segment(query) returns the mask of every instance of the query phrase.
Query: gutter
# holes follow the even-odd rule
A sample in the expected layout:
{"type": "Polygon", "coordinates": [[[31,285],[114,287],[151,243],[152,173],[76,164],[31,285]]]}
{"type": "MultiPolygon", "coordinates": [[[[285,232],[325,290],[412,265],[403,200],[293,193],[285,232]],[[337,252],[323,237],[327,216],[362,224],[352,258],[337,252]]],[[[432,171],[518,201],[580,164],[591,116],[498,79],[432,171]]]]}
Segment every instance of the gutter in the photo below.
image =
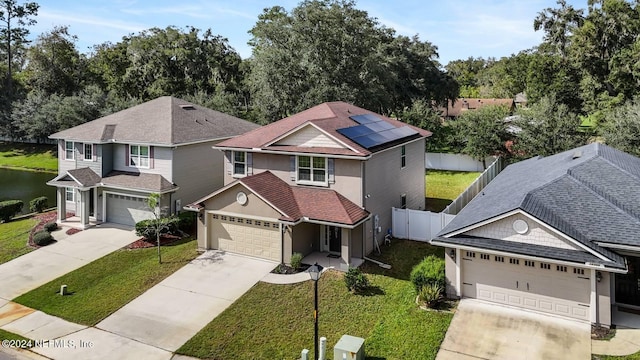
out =
{"type": "Polygon", "coordinates": [[[314,153],[294,152],[270,150],[266,150],[262,148],[246,148],[224,147],[214,146],[211,147],[216,150],[225,151],[238,151],[245,152],[262,153],[271,154],[286,155],[309,156],[317,156],[319,155],[323,157],[342,159],[357,160],[367,160],[371,158],[372,154],[367,155],[363,156],[357,156],[343,155],[323,153],[314,153]]]}

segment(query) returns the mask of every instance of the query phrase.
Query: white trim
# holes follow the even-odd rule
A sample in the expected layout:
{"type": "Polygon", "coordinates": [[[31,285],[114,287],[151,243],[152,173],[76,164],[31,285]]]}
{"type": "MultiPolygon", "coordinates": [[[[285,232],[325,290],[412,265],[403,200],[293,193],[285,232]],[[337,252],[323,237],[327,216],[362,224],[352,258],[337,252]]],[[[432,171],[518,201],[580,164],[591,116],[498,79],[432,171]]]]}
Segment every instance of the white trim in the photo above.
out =
{"type": "Polygon", "coordinates": [[[312,126],[332,140],[336,142],[346,148],[357,153],[363,153],[357,150],[324,130],[319,127],[311,122],[306,122],[292,129],[268,143],[262,146],[264,147],[268,147],[281,140],[308,126],[312,126]]]}
{"type": "Polygon", "coordinates": [[[462,249],[457,249],[455,250],[456,254],[455,260],[456,268],[456,295],[459,297],[463,296],[462,295],[462,291],[461,287],[462,283],[462,277],[461,273],[462,269],[460,265],[461,263],[462,258],[460,253],[462,249]]]}
{"type": "Polygon", "coordinates": [[[608,272],[625,274],[628,270],[608,268],[603,265],[591,265],[584,263],[579,263],[553,259],[543,258],[535,256],[510,253],[511,252],[498,251],[477,247],[462,245],[440,242],[436,240],[429,242],[433,245],[445,247],[454,248],[458,251],[459,249],[480,252],[489,254],[523,259],[568,266],[595,269],[608,272]]]}
{"type": "Polygon", "coordinates": [[[640,248],[639,246],[635,246],[618,244],[602,242],[596,242],[597,245],[607,248],[615,249],[632,251],[638,254],[640,254],[640,248]]]}
{"type": "Polygon", "coordinates": [[[85,161],[94,162],[94,158],[95,154],[93,154],[93,148],[94,144],[90,143],[83,142],[82,145],[82,161],[85,161]],[[90,148],[91,150],[91,156],[88,160],[86,156],[87,152],[87,147],[86,149],[87,144],[90,148]]]}
{"type": "MultiPolygon", "coordinates": [[[[297,155],[295,159],[296,163],[296,184],[321,186],[328,187],[329,183],[328,182],[328,162],[329,158],[324,156],[304,155],[297,155]],[[324,163],[325,181],[313,181],[314,175],[314,171],[316,169],[313,165],[314,158],[320,158],[324,159],[324,163]],[[299,160],[301,156],[309,157],[310,161],[308,168],[310,172],[310,180],[300,180],[299,177],[300,168],[299,165],[299,160]]],[[[317,170],[322,170],[318,167],[317,170]]]]}
{"type": "Polygon", "coordinates": [[[503,219],[513,215],[519,214],[524,216],[535,222],[535,223],[572,244],[573,245],[586,251],[602,260],[614,262],[613,260],[588,247],[580,242],[557,230],[551,227],[542,221],[520,209],[516,209],[503,214],[466,227],[447,234],[442,236],[448,238],[480,227],[503,219]]]}
{"type": "Polygon", "coordinates": [[[597,294],[596,273],[596,269],[591,268],[590,284],[591,288],[590,289],[590,317],[591,323],[598,323],[597,314],[598,307],[597,298],[597,294]]]}
{"type": "Polygon", "coordinates": [[[150,169],[151,159],[151,146],[149,145],[132,144],[128,144],[127,148],[128,154],[128,162],[127,167],[137,168],[142,169],[150,169]],[[147,150],[147,164],[146,166],[138,165],[132,165],[132,159],[133,159],[132,155],[131,150],[134,146],[138,148],[138,153],[137,158],[139,162],[142,157],[141,156],[141,148],[146,146],[147,150]]]}
{"type": "Polygon", "coordinates": [[[217,150],[224,151],[228,150],[233,151],[233,150],[242,151],[248,151],[256,153],[276,154],[281,155],[285,154],[287,155],[318,156],[322,156],[341,159],[356,160],[367,160],[371,158],[372,154],[366,155],[345,155],[328,153],[308,152],[291,151],[277,150],[271,150],[259,148],[252,148],[230,147],[220,147],[215,145],[211,147],[217,150]]]}
{"type": "Polygon", "coordinates": [[[247,175],[248,164],[247,159],[248,161],[248,155],[247,151],[242,151],[233,150],[231,153],[232,176],[234,178],[239,178],[246,177],[247,175]],[[244,164],[244,170],[242,174],[236,174],[235,171],[235,163],[236,165],[235,154],[238,153],[243,153],[244,155],[244,162],[238,162],[244,164]]]}
{"type": "Polygon", "coordinates": [[[71,202],[75,203],[76,197],[76,188],[72,187],[65,187],[65,202],[71,202]],[[70,192],[72,193],[72,200],[68,200],[67,194],[69,193],[70,192]],[[71,191],[69,191],[70,189],[71,191]]]}
{"type": "Polygon", "coordinates": [[[165,191],[159,191],[143,189],[140,189],[128,187],[124,187],[115,185],[100,183],[100,187],[121,190],[131,191],[145,193],[149,194],[153,193],[157,193],[161,195],[174,192],[180,189],[179,187],[176,187],[172,189],[165,191]]]}
{"type": "Polygon", "coordinates": [[[64,146],[65,156],[64,160],[71,161],[75,161],[76,157],[75,141],[72,141],[64,140],[64,146]],[[67,151],[68,151],[67,147],[67,143],[71,143],[72,144],[72,148],[71,150],[73,155],[70,159],[67,155],[67,151]]]}
{"type": "MultiPolygon", "coordinates": [[[[110,139],[107,141],[103,141],[100,139],[73,139],[68,141],[79,142],[90,142],[93,144],[122,144],[126,145],[131,143],[152,146],[175,148],[178,147],[204,143],[211,142],[219,142],[233,138],[238,135],[228,136],[218,138],[201,140],[194,141],[181,143],[164,143],[146,142],[133,139],[122,140],[110,139]]],[[[60,140],[70,139],[69,138],[59,137],[51,137],[50,135],[49,139],[60,140]]]]}

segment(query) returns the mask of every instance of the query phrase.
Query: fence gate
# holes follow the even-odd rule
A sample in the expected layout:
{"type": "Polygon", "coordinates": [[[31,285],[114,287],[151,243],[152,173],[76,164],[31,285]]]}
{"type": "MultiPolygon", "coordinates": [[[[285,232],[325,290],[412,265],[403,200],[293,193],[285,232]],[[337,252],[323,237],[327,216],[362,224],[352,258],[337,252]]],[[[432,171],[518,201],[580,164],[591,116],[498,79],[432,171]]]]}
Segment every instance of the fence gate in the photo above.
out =
{"type": "Polygon", "coordinates": [[[392,235],[396,238],[406,239],[426,242],[434,238],[436,234],[440,232],[455,216],[449,214],[407,209],[392,208],[392,235]]]}

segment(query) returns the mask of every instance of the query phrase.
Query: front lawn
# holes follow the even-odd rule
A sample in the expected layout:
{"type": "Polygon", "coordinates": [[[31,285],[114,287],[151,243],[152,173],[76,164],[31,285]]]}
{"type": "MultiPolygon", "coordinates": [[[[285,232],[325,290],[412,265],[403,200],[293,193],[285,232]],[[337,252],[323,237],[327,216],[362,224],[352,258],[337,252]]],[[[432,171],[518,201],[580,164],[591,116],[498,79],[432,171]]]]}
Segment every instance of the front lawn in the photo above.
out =
{"type": "MultiPolygon", "coordinates": [[[[451,313],[429,312],[418,309],[412,284],[407,280],[412,266],[428,254],[435,253],[441,255],[442,251],[427,244],[408,241],[395,241],[391,246],[383,248],[384,253],[377,258],[393,264],[392,270],[386,270],[366,263],[363,267],[373,286],[365,295],[355,295],[347,291],[343,279],[343,273],[331,270],[324,273],[319,283],[319,335],[327,337],[327,351],[330,359],[333,347],[344,333],[365,338],[365,348],[368,359],[434,359],[452,318],[451,313]]],[[[202,358],[229,359],[294,359],[299,357],[302,349],[307,347],[313,355],[313,282],[307,282],[291,285],[277,285],[260,282],[251,289],[179,349],[178,353],[202,358]]]]}
{"type": "Polygon", "coordinates": [[[119,250],[14,299],[18,303],[73,322],[86,325],[94,325],[173,273],[197,256],[196,241],[189,238],[161,248],[163,264],[158,264],[156,248],[129,250],[119,250]],[[64,296],[57,295],[62,284],[67,284],[70,295],[64,296]]]}
{"type": "Polygon", "coordinates": [[[11,260],[34,250],[35,249],[28,245],[29,233],[32,227],[36,225],[37,221],[33,219],[24,219],[0,224],[0,264],[7,262],[11,260]]]}
{"type": "Polygon", "coordinates": [[[633,354],[624,356],[617,356],[597,355],[592,355],[592,359],[595,360],[640,360],[640,352],[638,352],[633,354]]]}
{"type": "Polygon", "coordinates": [[[28,341],[29,339],[13,333],[0,329],[0,340],[13,340],[28,341]]]}
{"type": "Polygon", "coordinates": [[[435,170],[428,170],[426,174],[426,210],[440,212],[454,200],[471,185],[480,174],[479,172],[466,172],[435,170]]]}
{"type": "Polygon", "coordinates": [[[0,167],[20,169],[25,169],[50,172],[57,172],[57,168],[58,164],[56,146],[54,145],[44,145],[4,142],[0,142],[0,167]]]}

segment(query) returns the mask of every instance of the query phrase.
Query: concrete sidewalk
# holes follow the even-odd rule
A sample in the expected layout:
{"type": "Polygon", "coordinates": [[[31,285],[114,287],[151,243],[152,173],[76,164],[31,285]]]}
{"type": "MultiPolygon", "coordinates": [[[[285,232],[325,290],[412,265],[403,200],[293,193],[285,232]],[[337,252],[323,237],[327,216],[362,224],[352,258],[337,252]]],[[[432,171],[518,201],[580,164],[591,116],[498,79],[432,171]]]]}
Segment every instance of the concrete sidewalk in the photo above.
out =
{"type": "Polygon", "coordinates": [[[36,250],[0,265],[0,299],[11,300],[18,296],[27,292],[127,245],[139,238],[132,230],[127,230],[107,224],[102,224],[101,226],[88,229],[70,236],[59,236],[57,242],[36,250]]]}
{"type": "Polygon", "coordinates": [[[95,326],[97,328],[171,352],[175,351],[273,269],[277,264],[273,262],[217,251],[208,251],[191,262],[95,326]]]}

